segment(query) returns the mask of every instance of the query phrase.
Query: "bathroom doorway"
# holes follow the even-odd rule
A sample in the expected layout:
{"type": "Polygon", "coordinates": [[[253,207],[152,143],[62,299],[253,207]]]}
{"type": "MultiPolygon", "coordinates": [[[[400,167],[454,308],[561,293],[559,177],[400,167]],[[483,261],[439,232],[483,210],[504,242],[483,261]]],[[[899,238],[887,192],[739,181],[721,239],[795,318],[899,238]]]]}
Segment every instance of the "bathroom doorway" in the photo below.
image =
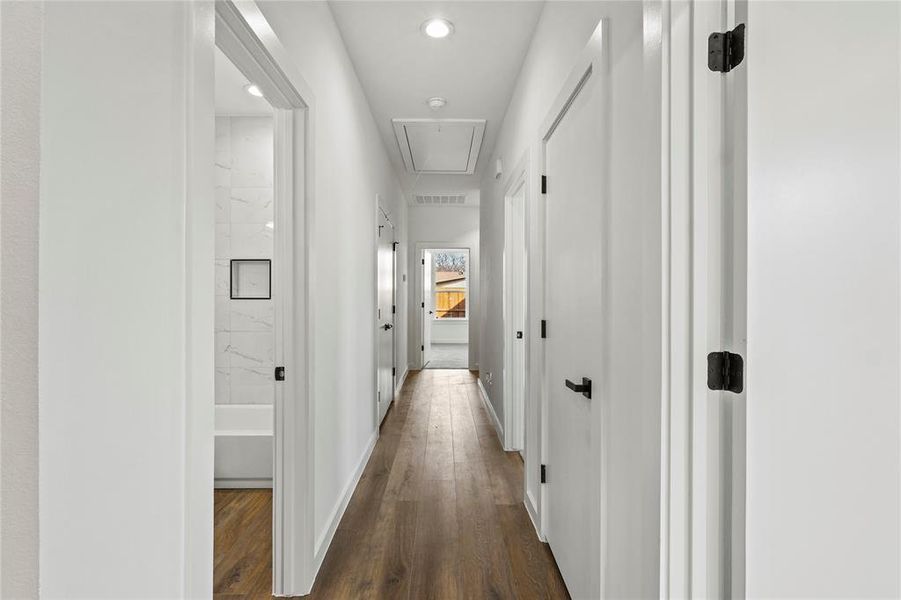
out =
{"type": "Polygon", "coordinates": [[[271,584],[272,568],[259,569],[260,559],[272,565],[272,501],[275,382],[275,303],[273,289],[275,222],[274,199],[274,110],[259,88],[217,47],[215,51],[215,296],[214,525],[214,594],[246,593],[271,584]],[[248,561],[248,553],[257,555],[248,561]]]}
{"type": "Polygon", "coordinates": [[[215,2],[215,52],[211,62],[215,72],[215,316],[214,499],[214,547],[213,588],[216,595],[270,594],[280,596],[301,596],[310,590],[314,543],[307,525],[312,513],[312,425],[310,415],[309,343],[310,318],[307,259],[310,246],[308,212],[310,149],[311,90],[294,68],[285,50],[255,3],[215,2]]]}

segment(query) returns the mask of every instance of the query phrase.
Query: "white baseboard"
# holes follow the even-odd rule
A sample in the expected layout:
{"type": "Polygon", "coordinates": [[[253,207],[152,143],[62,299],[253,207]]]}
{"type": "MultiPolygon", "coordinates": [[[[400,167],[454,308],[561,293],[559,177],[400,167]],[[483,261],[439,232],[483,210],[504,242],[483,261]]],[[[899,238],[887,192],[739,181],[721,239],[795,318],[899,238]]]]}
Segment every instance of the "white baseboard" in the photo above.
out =
{"type": "Polygon", "coordinates": [[[537,506],[530,492],[526,492],[524,502],[528,514],[531,522],[536,532],[537,536],[540,541],[545,542],[546,540],[542,534],[541,529],[539,526],[539,518],[537,506]]]}
{"type": "Polygon", "coordinates": [[[311,585],[313,584],[340,522],[378,440],[378,428],[373,433],[365,450],[354,472],[348,481],[339,499],[332,510],[327,526],[316,542],[314,549],[313,565],[311,585]]]}
{"type": "Polygon", "coordinates": [[[273,483],[271,478],[250,479],[228,478],[223,479],[214,479],[214,489],[258,489],[273,488],[273,483]]]}
{"type": "Polygon", "coordinates": [[[408,375],[410,371],[409,366],[401,376],[399,381],[395,389],[395,396],[397,396],[402,388],[408,375]]]}
{"type": "Polygon", "coordinates": [[[505,447],[503,426],[498,418],[480,378],[477,379],[480,396],[485,407],[490,416],[502,447],[506,452],[507,448],[505,447]]]}

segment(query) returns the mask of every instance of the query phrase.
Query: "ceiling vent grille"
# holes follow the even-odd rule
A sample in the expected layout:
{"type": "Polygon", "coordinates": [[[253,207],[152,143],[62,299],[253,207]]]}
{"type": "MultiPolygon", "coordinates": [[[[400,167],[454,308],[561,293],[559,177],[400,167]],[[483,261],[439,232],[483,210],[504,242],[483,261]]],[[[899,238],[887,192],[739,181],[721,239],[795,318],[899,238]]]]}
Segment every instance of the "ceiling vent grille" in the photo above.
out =
{"type": "Polygon", "coordinates": [[[444,194],[422,195],[417,194],[415,197],[415,203],[418,205],[461,205],[465,204],[466,200],[465,194],[444,194]]]}

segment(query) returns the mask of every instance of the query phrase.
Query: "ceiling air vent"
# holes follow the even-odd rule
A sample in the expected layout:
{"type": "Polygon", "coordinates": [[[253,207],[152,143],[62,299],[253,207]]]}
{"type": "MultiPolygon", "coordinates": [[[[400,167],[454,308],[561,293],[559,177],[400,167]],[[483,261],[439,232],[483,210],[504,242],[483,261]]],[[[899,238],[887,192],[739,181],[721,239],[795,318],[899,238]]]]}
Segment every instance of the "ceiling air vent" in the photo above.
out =
{"type": "Polygon", "coordinates": [[[415,203],[418,205],[464,205],[467,197],[463,194],[444,194],[422,195],[417,194],[415,197],[415,203]]]}

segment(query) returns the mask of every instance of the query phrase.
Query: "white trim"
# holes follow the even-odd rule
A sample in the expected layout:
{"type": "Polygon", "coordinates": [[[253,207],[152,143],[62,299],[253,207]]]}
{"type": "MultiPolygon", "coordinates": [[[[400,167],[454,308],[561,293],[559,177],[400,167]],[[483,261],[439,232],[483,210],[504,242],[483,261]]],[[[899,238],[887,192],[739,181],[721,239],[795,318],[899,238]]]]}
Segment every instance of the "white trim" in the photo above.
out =
{"type": "Polygon", "coordinates": [[[273,487],[273,480],[270,478],[250,479],[234,478],[228,478],[220,479],[218,478],[214,480],[214,489],[267,489],[273,487]]]}
{"type": "Polygon", "coordinates": [[[490,401],[487,393],[480,378],[478,378],[477,381],[481,399],[490,417],[500,443],[505,452],[509,450],[505,445],[503,427],[490,401]]]}
{"type": "MultiPolygon", "coordinates": [[[[319,570],[339,524],[344,515],[347,507],[372,454],[379,437],[379,432],[377,427],[371,436],[366,448],[356,468],[344,487],[341,495],[331,511],[328,521],[328,525],[316,541],[313,560],[314,574],[318,574],[319,570]]],[[[315,582],[315,577],[310,583],[310,590],[315,582]]],[[[309,593],[308,589],[305,593],[309,593]]]]}
{"type": "Polygon", "coordinates": [[[214,382],[212,377],[214,302],[214,246],[213,231],[214,173],[211,161],[215,156],[213,120],[214,90],[214,45],[213,26],[215,15],[212,2],[198,2],[186,7],[184,27],[185,73],[184,89],[185,109],[185,231],[184,246],[185,326],[184,374],[185,384],[183,501],[184,505],[183,540],[183,593],[186,598],[209,597],[213,588],[213,517],[214,513],[212,488],[214,475],[214,382]]]}
{"type": "Polygon", "coordinates": [[[535,505],[535,500],[527,491],[523,503],[525,507],[531,523],[532,524],[538,538],[542,542],[547,542],[539,526],[539,521],[540,517],[537,509],[535,505]]]}
{"type": "Polygon", "coordinates": [[[312,516],[314,491],[313,373],[310,367],[313,309],[310,296],[313,253],[312,230],[313,165],[312,161],[314,96],[255,2],[251,0],[223,0],[215,3],[216,44],[246,76],[258,84],[275,110],[275,171],[276,221],[285,225],[277,228],[275,254],[281,274],[274,281],[291,282],[276,293],[283,301],[276,305],[281,331],[290,334],[277,336],[276,346],[288,373],[276,394],[274,414],[273,523],[273,595],[300,595],[310,590],[313,578],[312,516]]]}
{"type": "Polygon", "coordinates": [[[410,370],[409,366],[407,366],[404,371],[400,377],[397,381],[395,388],[395,399],[402,389],[410,370]]]}

